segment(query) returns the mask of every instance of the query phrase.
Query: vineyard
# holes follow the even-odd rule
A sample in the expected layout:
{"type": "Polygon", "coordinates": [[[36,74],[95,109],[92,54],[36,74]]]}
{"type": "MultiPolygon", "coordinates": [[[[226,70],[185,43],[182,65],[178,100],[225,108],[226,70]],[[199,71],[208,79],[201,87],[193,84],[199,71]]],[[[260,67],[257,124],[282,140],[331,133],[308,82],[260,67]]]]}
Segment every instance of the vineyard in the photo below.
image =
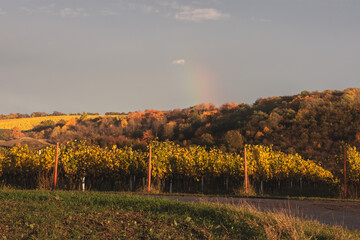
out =
{"type": "MultiPolygon", "coordinates": [[[[152,150],[152,176],[154,187],[161,191],[169,192],[233,192],[237,189],[241,188],[244,180],[244,160],[243,153],[238,154],[225,152],[215,148],[209,149],[199,146],[182,147],[172,142],[155,142],[151,142],[152,150]]],[[[115,146],[111,148],[102,148],[88,145],[83,141],[73,141],[60,146],[59,165],[59,187],[63,189],[79,189],[81,178],[85,177],[87,189],[106,190],[129,190],[134,191],[145,187],[149,155],[147,151],[135,150],[129,147],[119,148],[115,146]]],[[[275,151],[270,147],[258,145],[246,145],[249,178],[252,185],[257,191],[278,194],[291,191],[303,191],[303,195],[312,188],[312,194],[319,194],[319,188],[328,195],[339,189],[339,178],[312,161],[304,159],[297,154],[293,155],[275,151]]],[[[56,147],[48,147],[39,151],[30,149],[26,146],[0,150],[0,178],[2,184],[22,188],[51,188],[52,180],[56,147]]],[[[358,185],[360,173],[360,155],[355,148],[348,147],[350,181],[353,184],[358,185]]]]}
{"type": "MultiPolygon", "coordinates": [[[[60,116],[54,116],[36,117],[26,118],[12,119],[0,120],[0,129],[12,129],[15,127],[17,127],[24,131],[30,130],[42,123],[49,120],[54,122],[55,124],[59,122],[61,120],[68,121],[71,119],[76,119],[80,118],[80,115],[73,115],[69,116],[67,115],[64,115],[60,116]]],[[[93,115],[87,115],[87,118],[92,119],[92,118],[105,117],[111,117],[113,116],[93,115]]]]}

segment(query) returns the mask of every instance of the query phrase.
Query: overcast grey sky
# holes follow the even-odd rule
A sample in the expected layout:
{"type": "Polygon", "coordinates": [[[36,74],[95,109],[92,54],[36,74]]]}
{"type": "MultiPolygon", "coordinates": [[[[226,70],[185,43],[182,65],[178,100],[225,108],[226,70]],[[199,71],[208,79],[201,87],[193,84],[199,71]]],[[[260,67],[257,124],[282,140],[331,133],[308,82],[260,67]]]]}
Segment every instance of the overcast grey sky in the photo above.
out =
{"type": "Polygon", "coordinates": [[[51,112],[55,110],[67,113],[87,111],[103,113],[107,111],[132,111],[150,109],[165,110],[188,107],[204,102],[211,102],[218,105],[228,102],[238,102],[252,103],[259,97],[290,95],[306,90],[310,91],[332,89],[342,90],[349,87],[360,87],[360,0],[136,0],[0,0],[0,113],[6,114],[12,112],[30,113],[36,111],[51,112]]]}

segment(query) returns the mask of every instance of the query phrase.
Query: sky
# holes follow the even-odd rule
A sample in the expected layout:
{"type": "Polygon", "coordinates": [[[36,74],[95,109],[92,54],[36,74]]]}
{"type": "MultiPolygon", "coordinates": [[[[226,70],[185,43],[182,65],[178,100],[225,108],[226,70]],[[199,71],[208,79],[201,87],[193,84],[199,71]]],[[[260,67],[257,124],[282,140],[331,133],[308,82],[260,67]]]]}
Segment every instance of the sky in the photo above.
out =
{"type": "Polygon", "coordinates": [[[342,90],[351,87],[360,87],[360,0],[117,0],[0,0],[0,114],[61,111],[65,113],[82,112],[97,112],[101,114],[111,111],[125,112],[149,109],[166,110],[187,108],[201,103],[212,103],[219,106],[227,102],[241,102],[251,104],[259,98],[297,94],[304,91],[342,90]]]}

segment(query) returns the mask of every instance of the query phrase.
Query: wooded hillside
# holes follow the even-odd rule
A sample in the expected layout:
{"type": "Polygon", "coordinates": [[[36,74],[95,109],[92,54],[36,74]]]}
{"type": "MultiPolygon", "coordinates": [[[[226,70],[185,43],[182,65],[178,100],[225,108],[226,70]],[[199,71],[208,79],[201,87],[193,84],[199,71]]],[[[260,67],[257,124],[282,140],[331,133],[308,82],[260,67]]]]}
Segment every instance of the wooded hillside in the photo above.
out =
{"type": "Polygon", "coordinates": [[[167,111],[147,110],[143,112],[138,111],[130,113],[124,118],[100,118],[76,120],[76,122],[47,125],[26,133],[27,137],[46,138],[53,142],[65,142],[69,140],[80,139],[103,147],[115,145],[122,146],[128,145],[138,148],[144,148],[149,141],[157,138],[160,141],[168,139],[184,146],[195,144],[209,146],[217,146],[223,150],[235,152],[243,148],[244,144],[254,144],[273,145],[274,150],[280,150],[287,153],[298,153],[305,158],[321,162],[328,168],[332,168],[336,163],[332,156],[339,154],[342,143],[347,143],[353,146],[360,147],[360,89],[353,88],[342,91],[304,92],[291,96],[261,98],[251,105],[240,103],[226,103],[219,107],[209,104],[201,104],[190,108],[167,111]]]}

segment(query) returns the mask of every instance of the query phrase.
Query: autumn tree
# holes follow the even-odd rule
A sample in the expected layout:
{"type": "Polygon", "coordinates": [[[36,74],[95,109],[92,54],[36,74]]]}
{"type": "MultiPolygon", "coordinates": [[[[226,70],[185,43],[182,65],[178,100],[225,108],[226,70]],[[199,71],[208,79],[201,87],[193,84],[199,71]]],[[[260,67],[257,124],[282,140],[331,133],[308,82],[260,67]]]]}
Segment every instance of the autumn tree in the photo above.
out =
{"type": "Polygon", "coordinates": [[[10,138],[15,139],[20,138],[22,136],[22,132],[20,128],[19,127],[16,127],[12,128],[10,136],[10,138]]]}
{"type": "Polygon", "coordinates": [[[239,131],[237,130],[231,130],[227,132],[226,132],[223,138],[223,142],[225,145],[228,151],[232,152],[236,152],[240,151],[243,147],[244,145],[244,141],[243,137],[239,131]]]}

